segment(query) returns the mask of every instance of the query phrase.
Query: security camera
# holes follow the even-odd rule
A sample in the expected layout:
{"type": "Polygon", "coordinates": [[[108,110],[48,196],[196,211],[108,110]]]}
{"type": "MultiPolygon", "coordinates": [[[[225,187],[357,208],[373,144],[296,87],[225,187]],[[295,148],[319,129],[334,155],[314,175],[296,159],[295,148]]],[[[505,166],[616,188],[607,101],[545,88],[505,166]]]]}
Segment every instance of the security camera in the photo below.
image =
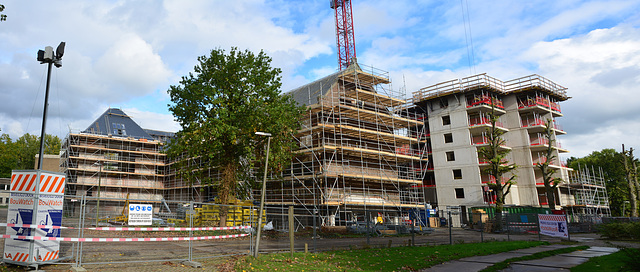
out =
{"type": "Polygon", "coordinates": [[[53,48],[50,46],[46,46],[44,52],[43,61],[48,62],[53,61],[54,56],[53,53],[53,48]]]}

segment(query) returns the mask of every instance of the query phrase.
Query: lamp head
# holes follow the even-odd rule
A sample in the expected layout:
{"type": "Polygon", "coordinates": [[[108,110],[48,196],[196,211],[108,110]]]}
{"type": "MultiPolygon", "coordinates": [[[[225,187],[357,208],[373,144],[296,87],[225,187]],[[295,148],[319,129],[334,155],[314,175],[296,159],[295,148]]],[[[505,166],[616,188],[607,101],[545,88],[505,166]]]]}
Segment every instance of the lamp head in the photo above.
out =
{"type": "Polygon", "coordinates": [[[57,48],[56,51],[56,58],[61,59],[64,54],[64,50],[65,48],[66,42],[61,42],[57,48]]]}

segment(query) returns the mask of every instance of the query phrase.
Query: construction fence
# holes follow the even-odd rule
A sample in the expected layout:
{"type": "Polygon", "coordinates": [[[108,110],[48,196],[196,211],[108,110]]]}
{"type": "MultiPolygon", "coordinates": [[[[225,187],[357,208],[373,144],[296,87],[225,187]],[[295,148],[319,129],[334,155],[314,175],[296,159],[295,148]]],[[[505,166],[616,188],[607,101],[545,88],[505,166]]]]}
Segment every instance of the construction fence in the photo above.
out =
{"type": "MultiPolygon", "coordinates": [[[[167,201],[151,202],[147,200],[120,198],[102,198],[82,196],[65,196],[65,204],[62,212],[60,237],[69,239],[61,240],[57,260],[37,262],[35,266],[43,266],[50,263],[65,264],[70,266],[103,265],[122,263],[171,262],[198,261],[208,259],[232,256],[251,255],[255,250],[255,232],[259,219],[259,204],[247,201],[238,201],[225,205],[210,203],[167,201]],[[131,225],[130,205],[150,205],[153,214],[151,226],[131,225]],[[226,223],[221,226],[219,221],[226,213],[226,223]]],[[[323,210],[310,210],[306,207],[266,206],[262,216],[262,230],[259,253],[286,252],[292,250],[299,252],[315,252],[336,249],[343,249],[430,245],[511,240],[535,240],[558,241],[562,239],[540,235],[537,213],[503,213],[500,229],[496,229],[496,217],[486,212],[464,212],[454,209],[446,211],[408,209],[401,212],[378,209],[352,209],[342,214],[335,214],[330,222],[323,210]],[[289,235],[291,229],[294,233],[293,238],[289,235]]],[[[25,224],[18,218],[7,220],[8,224],[25,224]]],[[[7,208],[0,208],[0,216],[6,216],[7,208]]],[[[6,223],[1,231],[5,231],[6,223]]]]}

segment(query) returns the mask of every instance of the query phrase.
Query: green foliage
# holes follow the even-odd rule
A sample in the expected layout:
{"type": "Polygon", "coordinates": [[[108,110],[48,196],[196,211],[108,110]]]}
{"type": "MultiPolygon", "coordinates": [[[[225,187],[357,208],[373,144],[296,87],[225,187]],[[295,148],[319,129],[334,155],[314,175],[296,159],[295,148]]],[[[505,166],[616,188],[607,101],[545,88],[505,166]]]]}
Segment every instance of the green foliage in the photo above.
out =
{"type": "Polygon", "coordinates": [[[488,162],[489,166],[481,171],[495,178],[495,183],[489,182],[486,184],[496,195],[496,222],[493,226],[494,230],[501,231],[502,213],[505,202],[505,198],[510,192],[511,187],[515,182],[516,175],[511,173],[518,167],[509,163],[506,157],[512,150],[503,148],[505,141],[501,136],[505,133],[496,127],[498,117],[492,107],[492,112],[488,113],[490,118],[491,126],[487,131],[489,142],[488,146],[478,149],[479,157],[488,162]],[[503,180],[503,176],[510,174],[512,175],[506,180],[503,180]]]}
{"type": "MultiPolygon", "coordinates": [[[[20,137],[14,143],[7,133],[0,136],[0,177],[8,178],[11,174],[11,170],[18,169],[34,169],[36,165],[35,155],[39,153],[40,144],[39,137],[27,133],[20,137]]],[[[61,141],[59,137],[47,134],[45,137],[45,154],[59,154],[61,146],[61,141]]]]}
{"type": "Polygon", "coordinates": [[[543,181],[545,188],[545,194],[547,198],[548,204],[550,209],[555,210],[556,193],[556,189],[563,181],[562,179],[554,176],[558,170],[556,169],[548,167],[552,164],[552,162],[558,158],[554,153],[555,140],[553,130],[553,122],[550,118],[545,121],[545,127],[542,135],[548,142],[547,148],[543,154],[544,161],[537,164],[537,167],[541,170],[543,181]]]}
{"type": "Polygon", "coordinates": [[[598,169],[602,169],[606,184],[607,191],[609,198],[609,202],[612,213],[615,216],[627,216],[631,213],[629,211],[630,209],[629,204],[625,204],[625,201],[629,201],[628,196],[628,189],[623,161],[623,157],[621,153],[616,151],[613,149],[604,149],[600,151],[595,151],[587,156],[580,158],[571,157],[567,161],[569,167],[577,170],[587,168],[599,171],[598,169]],[[626,207],[625,214],[622,214],[624,208],[626,207]]]}
{"type": "Polygon", "coordinates": [[[601,235],[610,239],[627,239],[636,240],[640,241],[640,222],[617,222],[613,223],[604,224],[599,227],[599,231],[601,235]]]}
{"type": "MultiPolygon", "coordinates": [[[[4,14],[0,14],[0,21],[6,21],[7,16],[4,14]]],[[[5,7],[4,5],[0,4],[0,12],[4,11],[5,7]]]]}
{"type": "Polygon", "coordinates": [[[17,169],[18,162],[16,156],[16,148],[8,134],[2,134],[0,137],[0,177],[5,178],[10,178],[12,169],[17,169]]]}
{"type": "Polygon", "coordinates": [[[262,255],[257,258],[245,257],[236,262],[236,271],[343,271],[418,271],[441,263],[472,256],[481,256],[547,244],[546,242],[534,241],[513,241],[511,242],[496,242],[467,244],[444,245],[429,247],[420,246],[412,247],[375,248],[369,249],[345,250],[332,251],[312,254],[295,253],[293,260],[288,253],[262,255]]]}
{"type": "Polygon", "coordinates": [[[180,160],[181,172],[191,184],[198,182],[215,186],[218,192],[218,201],[226,202],[232,197],[248,190],[247,184],[240,181],[253,180],[251,173],[263,171],[267,141],[266,137],[254,135],[258,131],[272,133],[269,158],[269,172],[279,174],[290,162],[291,150],[295,145],[291,134],[299,128],[298,120],[303,111],[290,96],[280,95],[280,69],[270,67],[271,59],[263,51],[256,55],[248,50],[242,52],[233,47],[229,52],[219,49],[212,50],[209,56],[200,56],[192,74],[183,77],[178,86],[171,86],[168,92],[173,102],[168,107],[181,126],[181,130],[176,134],[176,138],[169,146],[168,155],[173,158],[191,158],[180,160]]]}
{"type": "Polygon", "coordinates": [[[632,271],[640,271],[640,249],[622,249],[615,253],[598,257],[591,258],[586,262],[572,268],[571,269],[572,272],[587,272],[632,271]]]}

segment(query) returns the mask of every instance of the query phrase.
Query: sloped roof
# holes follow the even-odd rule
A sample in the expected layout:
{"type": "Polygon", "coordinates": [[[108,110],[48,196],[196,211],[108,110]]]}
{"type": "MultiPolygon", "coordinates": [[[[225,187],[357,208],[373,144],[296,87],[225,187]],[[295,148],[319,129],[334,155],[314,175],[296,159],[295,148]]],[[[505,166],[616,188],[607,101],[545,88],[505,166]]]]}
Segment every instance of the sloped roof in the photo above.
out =
{"type": "Polygon", "coordinates": [[[134,121],[120,109],[114,108],[109,108],[88,127],[83,133],[88,133],[102,135],[110,135],[124,137],[132,137],[136,139],[144,139],[153,140],[155,139],[151,136],[134,121]]]}
{"type": "Polygon", "coordinates": [[[332,86],[343,73],[352,72],[354,69],[358,71],[362,71],[360,67],[354,59],[351,65],[345,69],[341,71],[336,72],[332,74],[302,86],[285,93],[287,95],[291,95],[295,101],[302,105],[309,106],[318,103],[318,97],[323,96],[330,90],[332,86]]]}

